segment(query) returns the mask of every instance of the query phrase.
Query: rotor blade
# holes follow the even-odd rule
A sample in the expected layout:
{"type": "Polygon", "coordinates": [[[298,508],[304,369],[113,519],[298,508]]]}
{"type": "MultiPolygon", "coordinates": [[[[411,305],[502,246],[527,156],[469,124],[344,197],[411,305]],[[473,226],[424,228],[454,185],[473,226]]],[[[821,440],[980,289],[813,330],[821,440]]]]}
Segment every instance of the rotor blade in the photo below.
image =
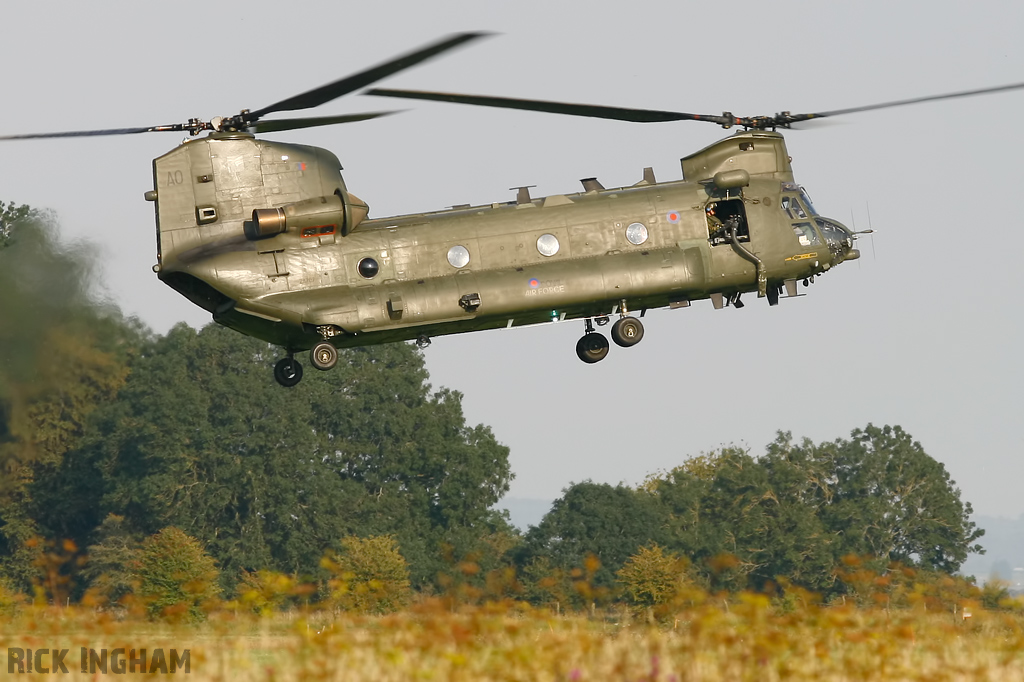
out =
{"type": "Polygon", "coordinates": [[[732,119],[718,115],[700,115],[669,111],[638,109],[547,101],[423,91],[384,89],[375,88],[367,91],[368,95],[460,103],[473,105],[523,110],[644,123],[686,120],[696,120],[732,124],[732,119]]]}
{"type": "Polygon", "coordinates": [[[281,101],[249,114],[251,122],[273,112],[304,109],[314,107],[361,88],[392,74],[411,67],[439,54],[476,39],[490,35],[484,32],[468,32],[454,35],[425,47],[369,69],[281,101]]]}
{"type": "Polygon", "coordinates": [[[255,133],[273,132],[353,122],[373,119],[397,113],[397,110],[346,115],[275,120],[269,121],[261,121],[248,125],[248,131],[255,133]]]}
{"type": "Polygon", "coordinates": [[[187,130],[188,126],[184,124],[175,124],[166,126],[158,126],[143,128],[127,128],[81,131],[73,131],[50,133],[44,133],[4,136],[0,136],[0,140],[56,138],[99,136],[126,135],[150,132],[179,131],[187,130]]]}
{"type": "Polygon", "coordinates": [[[816,113],[789,115],[788,120],[793,122],[879,109],[895,107],[932,101],[965,97],[1015,90],[1024,88],[1024,83],[1013,84],[938,95],[928,96],[896,101],[816,113]]]}

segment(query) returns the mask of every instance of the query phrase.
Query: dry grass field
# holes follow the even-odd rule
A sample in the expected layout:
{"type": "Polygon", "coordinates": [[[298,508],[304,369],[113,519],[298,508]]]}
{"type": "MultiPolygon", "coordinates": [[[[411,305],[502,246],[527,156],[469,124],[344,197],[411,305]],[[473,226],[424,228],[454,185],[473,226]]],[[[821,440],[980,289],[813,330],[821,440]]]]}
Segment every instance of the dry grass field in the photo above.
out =
{"type": "Polygon", "coordinates": [[[190,668],[166,677],[200,680],[402,680],[627,680],[631,681],[738,680],[961,680],[1024,681],[1024,618],[1011,612],[986,612],[974,607],[968,620],[960,613],[872,607],[801,605],[782,607],[759,594],[741,594],[728,602],[712,599],[647,618],[635,618],[623,609],[567,616],[513,602],[455,607],[441,600],[425,600],[396,615],[372,616],[302,610],[258,616],[232,603],[212,609],[206,622],[196,625],[155,622],[130,614],[117,617],[85,608],[26,607],[0,618],[0,672],[8,679],[29,679],[40,675],[8,675],[8,647],[67,649],[65,680],[104,679],[115,673],[81,673],[79,648],[106,649],[189,650],[190,668]]]}

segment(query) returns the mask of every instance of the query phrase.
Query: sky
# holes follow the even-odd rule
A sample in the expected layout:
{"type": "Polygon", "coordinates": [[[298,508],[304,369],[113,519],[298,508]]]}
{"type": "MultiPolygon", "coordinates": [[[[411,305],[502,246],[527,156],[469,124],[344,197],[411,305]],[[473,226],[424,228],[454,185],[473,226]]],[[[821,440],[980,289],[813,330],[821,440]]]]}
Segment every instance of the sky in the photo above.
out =
{"type": "MultiPolygon", "coordinates": [[[[686,309],[647,312],[644,342],[629,350],[615,347],[601,364],[585,365],[574,356],[582,321],[436,338],[424,354],[433,384],[460,390],[469,422],[488,424],[511,451],[510,505],[552,500],[574,481],[635,484],[704,451],[735,443],[758,455],[779,429],[818,441],[840,438],[867,424],[900,424],[945,466],[977,514],[1017,518],[1024,513],[1024,460],[1019,432],[1024,367],[1019,354],[1024,336],[1017,293],[1023,286],[1018,113],[1024,106],[1024,91],[845,116],[833,125],[786,133],[795,174],[822,214],[876,234],[859,242],[864,257],[820,277],[806,296],[772,307],[749,296],[743,309],[714,310],[707,300],[686,309]]],[[[750,115],[820,111],[1024,81],[1024,4],[1016,1],[932,2],[874,1],[852,3],[772,2],[478,2],[249,2],[231,10],[98,0],[92,3],[15,3],[3,10],[0,135],[168,124],[256,109],[373,65],[457,31],[484,30],[498,34],[386,79],[377,85],[718,114],[750,115]]],[[[367,122],[269,135],[274,139],[324,147],[339,155],[350,191],[370,203],[371,218],[513,199],[515,186],[534,184],[533,197],[579,191],[579,178],[595,176],[607,187],[635,184],[650,165],[660,181],[680,179],[679,159],[729,134],[713,125],[690,122],[639,124],[351,95],[306,114],[325,115],[398,108],[404,113],[367,122]]],[[[66,240],[90,240],[100,249],[105,292],[123,309],[162,333],[180,321],[200,327],[209,317],[156,279],[153,208],[142,197],[152,187],[151,160],[181,142],[180,132],[118,137],[0,142],[0,199],[55,210],[66,240]]]]}

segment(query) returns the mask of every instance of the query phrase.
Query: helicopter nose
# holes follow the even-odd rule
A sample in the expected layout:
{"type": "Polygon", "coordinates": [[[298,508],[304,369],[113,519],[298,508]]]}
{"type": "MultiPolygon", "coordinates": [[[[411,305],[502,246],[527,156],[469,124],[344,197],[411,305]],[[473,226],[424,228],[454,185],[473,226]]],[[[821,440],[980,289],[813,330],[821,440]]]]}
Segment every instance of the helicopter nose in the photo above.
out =
{"type": "Polygon", "coordinates": [[[818,226],[824,238],[832,256],[832,264],[835,265],[846,260],[854,260],[860,256],[859,251],[853,248],[854,235],[852,231],[840,222],[832,219],[819,216],[816,220],[818,226]]]}

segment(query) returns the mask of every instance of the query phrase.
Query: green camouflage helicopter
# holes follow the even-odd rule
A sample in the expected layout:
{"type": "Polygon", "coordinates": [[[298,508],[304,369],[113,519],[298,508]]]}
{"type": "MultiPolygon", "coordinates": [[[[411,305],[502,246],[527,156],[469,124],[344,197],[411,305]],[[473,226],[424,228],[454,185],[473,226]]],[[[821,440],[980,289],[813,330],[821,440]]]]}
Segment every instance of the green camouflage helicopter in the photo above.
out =
{"type": "Polygon", "coordinates": [[[606,358],[609,340],[595,329],[612,321],[611,339],[622,348],[638,344],[645,334],[640,318],[650,308],[689,306],[695,300],[710,299],[715,308],[742,306],[741,295],[753,291],[773,305],[838,264],[860,257],[852,229],[817,213],[806,192],[795,182],[785,142],[778,129],[813,119],[920,102],[1022,88],[1020,84],[816,113],[749,117],[707,115],[431,92],[373,89],[365,94],[443,101],[639,122],[704,120],[741,131],[681,160],[683,180],[658,183],[649,167],[633,187],[605,188],[594,178],[583,179],[583,192],[535,198],[522,186],[515,201],[409,215],[370,219],[368,206],[347,190],[336,155],[321,148],[256,139],[255,134],[365,120],[392,112],[266,121],[267,114],[313,108],[484,35],[457,34],[375,67],[255,111],[243,110],[235,116],[164,126],[8,136],[1,139],[114,135],[186,130],[193,137],[153,162],[153,188],[145,197],[156,204],[158,278],[212,315],[219,324],[284,347],[288,355],[275,365],[274,376],[283,387],[297,385],[303,369],[293,354],[309,349],[312,366],[327,371],[337,363],[337,348],[414,339],[424,347],[432,336],[582,318],[586,328],[576,347],[578,357],[589,364],[606,358]]]}

